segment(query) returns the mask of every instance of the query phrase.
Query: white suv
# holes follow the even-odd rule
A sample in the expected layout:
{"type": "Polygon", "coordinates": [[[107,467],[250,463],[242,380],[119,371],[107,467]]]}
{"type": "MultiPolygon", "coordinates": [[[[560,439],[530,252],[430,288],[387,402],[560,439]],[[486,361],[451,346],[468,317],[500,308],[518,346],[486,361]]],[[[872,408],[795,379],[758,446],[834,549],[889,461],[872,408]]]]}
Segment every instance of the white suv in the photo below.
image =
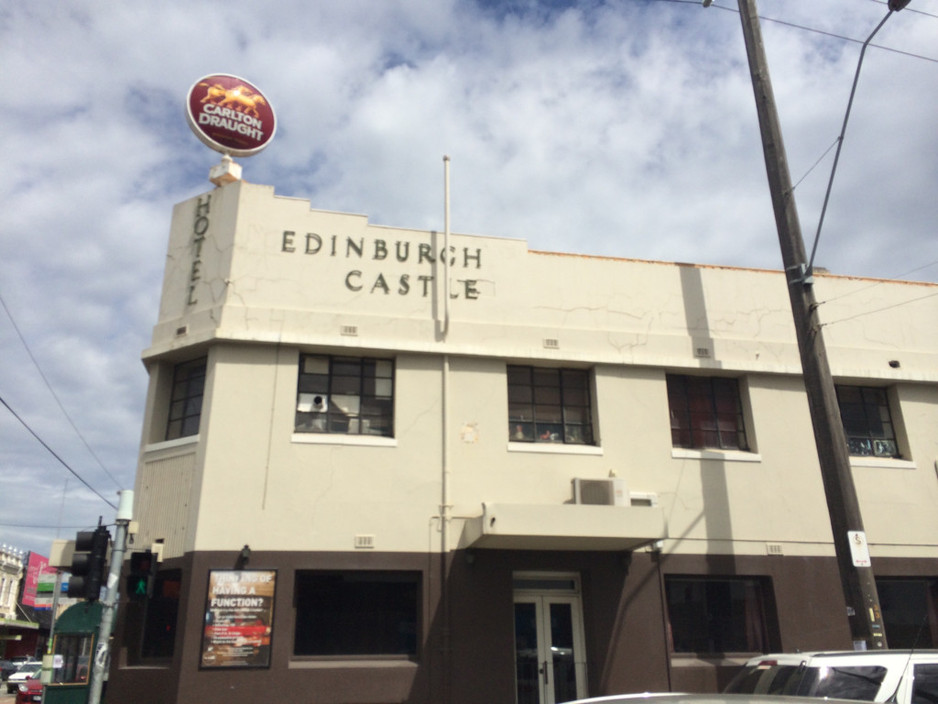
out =
{"type": "Polygon", "coordinates": [[[788,654],[770,654],[750,659],[741,671],[725,689],[725,693],[751,693],[849,699],[876,702],[894,702],[898,704],[936,704],[938,700],[938,650],[887,650],[883,651],[831,651],[788,654]]]}

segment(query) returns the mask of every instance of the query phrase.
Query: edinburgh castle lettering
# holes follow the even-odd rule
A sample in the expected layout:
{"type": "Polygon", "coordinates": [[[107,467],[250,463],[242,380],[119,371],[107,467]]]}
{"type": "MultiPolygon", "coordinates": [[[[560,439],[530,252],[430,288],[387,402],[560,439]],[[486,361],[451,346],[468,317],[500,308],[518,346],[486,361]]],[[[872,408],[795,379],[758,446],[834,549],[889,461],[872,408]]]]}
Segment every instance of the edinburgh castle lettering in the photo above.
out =
{"type": "MultiPolygon", "coordinates": [[[[432,266],[440,263],[450,272],[457,270],[473,271],[480,270],[482,265],[482,252],[480,248],[449,246],[448,251],[436,250],[428,243],[413,243],[405,240],[389,241],[378,238],[368,241],[363,237],[324,236],[314,233],[299,234],[288,230],[282,234],[281,253],[395,264],[415,264],[419,266],[432,266]]],[[[344,284],[349,291],[428,297],[432,294],[433,274],[391,273],[382,270],[374,271],[355,268],[347,271],[344,277],[344,284]]],[[[477,278],[456,278],[450,280],[450,298],[474,300],[481,296],[477,278]]]]}

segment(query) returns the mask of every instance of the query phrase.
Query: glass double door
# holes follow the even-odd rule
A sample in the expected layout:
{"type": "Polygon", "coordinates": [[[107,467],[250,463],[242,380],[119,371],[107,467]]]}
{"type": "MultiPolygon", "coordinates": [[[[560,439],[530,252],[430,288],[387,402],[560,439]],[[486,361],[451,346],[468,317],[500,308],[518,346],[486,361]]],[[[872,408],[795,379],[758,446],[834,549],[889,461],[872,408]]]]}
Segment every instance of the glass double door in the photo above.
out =
{"type": "Polygon", "coordinates": [[[564,595],[547,592],[541,593],[516,591],[514,601],[517,704],[559,704],[586,696],[586,669],[579,595],[564,595]]]}

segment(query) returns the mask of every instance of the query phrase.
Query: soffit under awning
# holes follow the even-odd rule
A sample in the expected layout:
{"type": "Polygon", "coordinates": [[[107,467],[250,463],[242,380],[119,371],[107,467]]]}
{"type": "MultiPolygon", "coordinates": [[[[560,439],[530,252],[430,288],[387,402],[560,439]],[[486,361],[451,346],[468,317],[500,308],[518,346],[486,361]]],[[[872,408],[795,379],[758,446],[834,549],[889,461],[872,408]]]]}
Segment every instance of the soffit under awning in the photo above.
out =
{"type": "Polygon", "coordinates": [[[483,503],[482,515],[467,520],[464,528],[459,547],[487,549],[615,551],[632,550],[666,539],[667,533],[663,510],[657,506],[605,506],[576,504],[546,505],[483,503]]]}

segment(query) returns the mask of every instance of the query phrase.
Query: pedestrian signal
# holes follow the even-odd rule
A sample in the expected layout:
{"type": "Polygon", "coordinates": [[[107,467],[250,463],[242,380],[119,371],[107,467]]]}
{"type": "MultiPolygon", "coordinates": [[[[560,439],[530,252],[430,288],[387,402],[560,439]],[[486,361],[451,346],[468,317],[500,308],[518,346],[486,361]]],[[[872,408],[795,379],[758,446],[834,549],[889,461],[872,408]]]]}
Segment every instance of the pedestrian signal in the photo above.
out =
{"type": "Polygon", "coordinates": [[[143,552],[133,552],[130,557],[130,570],[126,580],[126,594],[130,600],[144,600],[152,597],[154,576],[156,572],[156,561],[154,553],[148,550],[143,552]]]}

